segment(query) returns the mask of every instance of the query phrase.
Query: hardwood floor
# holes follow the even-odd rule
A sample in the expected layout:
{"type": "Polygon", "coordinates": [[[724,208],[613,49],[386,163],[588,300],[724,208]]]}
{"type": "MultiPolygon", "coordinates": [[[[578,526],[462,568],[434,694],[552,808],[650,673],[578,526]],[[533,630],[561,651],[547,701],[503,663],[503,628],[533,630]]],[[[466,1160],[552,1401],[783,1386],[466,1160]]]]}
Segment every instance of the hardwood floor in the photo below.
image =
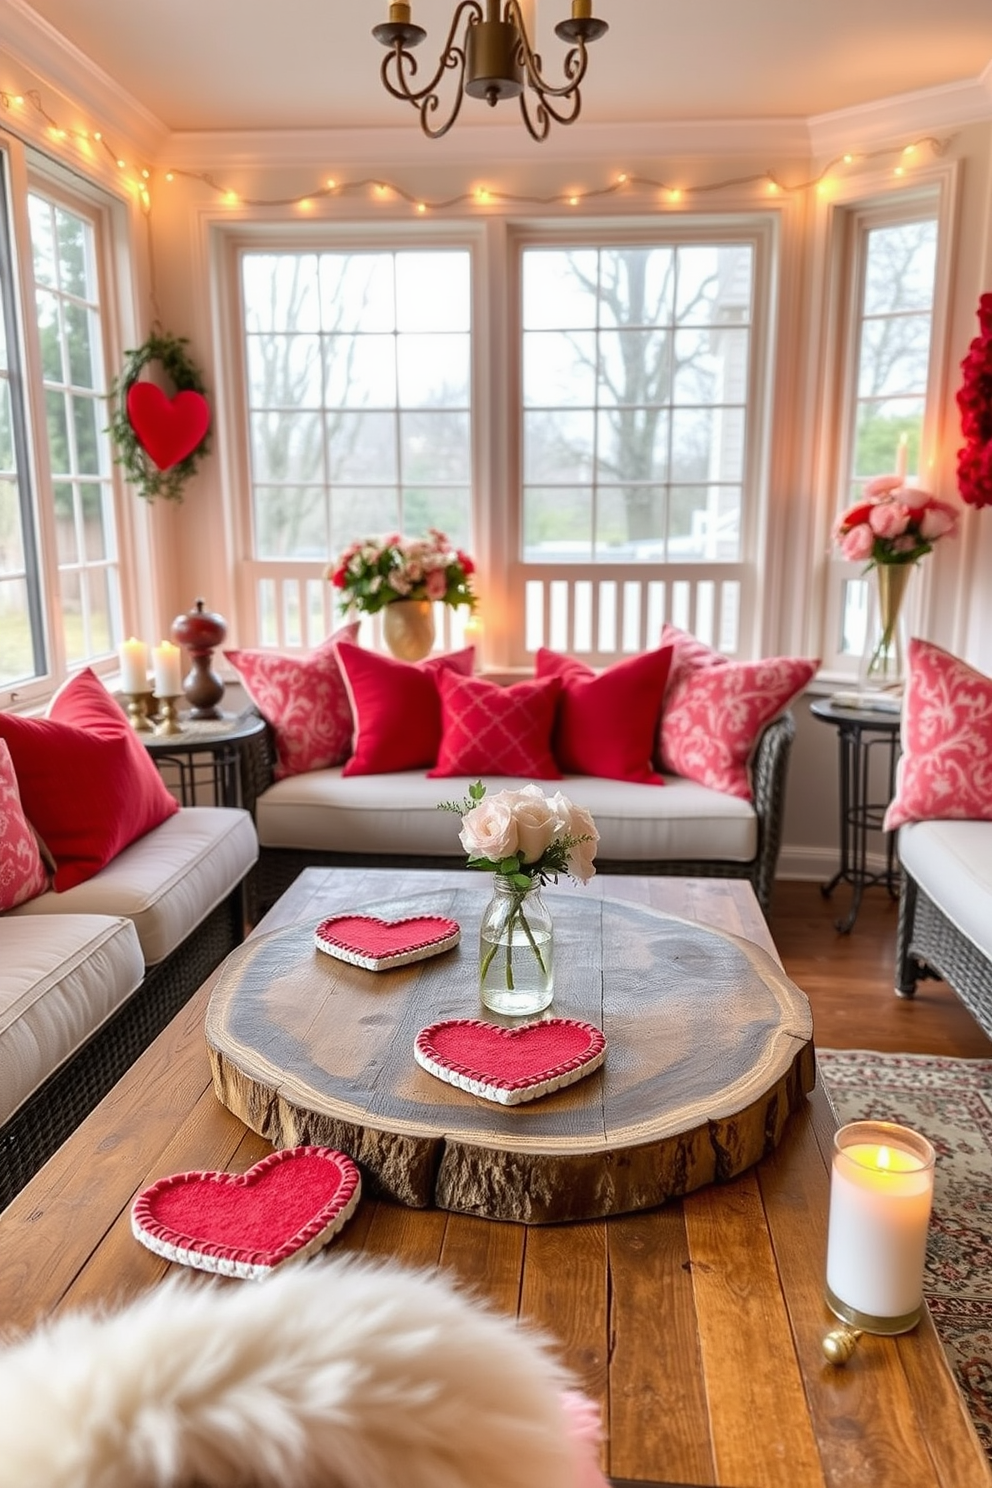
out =
{"type": "Polygon", "coordinates": [[[914,999],[898,998],[893,991],[897,906],[880,886],[866,891],[856,923],[848,936],[835,931],[834,921],[848,910],[850,889],[842,885],[826,900],[815,883],[779,880],[774,887],[769,924],[788,976],[808,995],[813,1010],[815,1043],[822,1048],[862,1048],[893,1052],[929,1053],[972,1058],[992,1058],[992,1042],[946,984],[934,981],[921,981],[914,999]]]}

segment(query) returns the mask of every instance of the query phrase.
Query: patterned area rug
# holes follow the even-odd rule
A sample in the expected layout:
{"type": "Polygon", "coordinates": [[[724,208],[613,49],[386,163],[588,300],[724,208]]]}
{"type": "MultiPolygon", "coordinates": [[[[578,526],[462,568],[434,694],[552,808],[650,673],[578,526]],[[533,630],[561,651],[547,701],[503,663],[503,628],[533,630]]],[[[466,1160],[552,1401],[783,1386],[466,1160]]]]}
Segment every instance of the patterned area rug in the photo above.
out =
{"type": "Polygon", "coordinates": [[[928,1246],[925,1292],[934,1322],[987,1453],[992,1457],[992,1060],[970,1060],[861,1051],[816,1050],[818,1061],[831,1102],[841,1123],[866,1117],[900,1122],[925,1134],[936,1149],[935,1195],[928,1246]]]}

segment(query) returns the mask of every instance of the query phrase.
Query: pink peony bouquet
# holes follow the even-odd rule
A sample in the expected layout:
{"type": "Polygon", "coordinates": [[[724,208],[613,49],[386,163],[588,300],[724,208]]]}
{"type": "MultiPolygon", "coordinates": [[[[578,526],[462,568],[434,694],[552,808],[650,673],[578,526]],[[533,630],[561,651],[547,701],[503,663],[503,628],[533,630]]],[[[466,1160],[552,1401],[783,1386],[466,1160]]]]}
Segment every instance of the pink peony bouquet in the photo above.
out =
{"type": "Polygon", "coordinates": [[[382,538],[367,538],[351,544],[324,574],[341,593],[340,608],[345,611],[356,609],[372,615],[393,602],[409,599],[438,602],[453,606],[466,605],[473,610],[477,601],[471,585],[475,567],[470,557],[455,546],[443,532],[431,527],[424,538],[408,538],[395,533],[382,538]]]}
{"type": "Polygon", "coordinates": [[[897,475],[882,475],[866,483],[862,500],[844,512],[835,524],[833,536],[844,559],[865,562],[868,569],[877,565],[914,563],[931,551],[936,541],[955,532],[959,516],[953,507],[922,490],[908,485],[897,475]]]}

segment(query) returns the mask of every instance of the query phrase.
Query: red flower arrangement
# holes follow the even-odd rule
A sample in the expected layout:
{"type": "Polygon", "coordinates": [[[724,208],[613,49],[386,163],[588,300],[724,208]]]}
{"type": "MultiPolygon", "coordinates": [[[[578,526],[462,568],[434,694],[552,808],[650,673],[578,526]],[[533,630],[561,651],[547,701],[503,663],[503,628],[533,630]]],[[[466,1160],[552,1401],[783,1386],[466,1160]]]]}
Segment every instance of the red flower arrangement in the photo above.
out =
{"type": "Polygon", "coordinates": [[[931,552],[936,541],[955,532],[958,517],[953,507],[922,490],[905,485],[899,475],[876,477],[865,486],[862,500],[844,512],[835,524],[833,536],[843,558],[853,561],[865,561],[867,569],[880,565],[911,564],[931,552]]]}
{"type": "Polygon", "coordinates": [[[992,292],[980,296],[978,312],[980,332],[971,342],[968,353],[961,364],[964,380],[957,394],[965,445],[958,451],[957,470],[959,491],[964,502],[977,507],[992,505],[992,292]]]}
{"type": "Polygon", "coordinates": [[[473,586],[474,563],[466,553],[455,547],[443,532],[431,527],[425,537],[411,538],[394,533],[383,538],[371,537],[352,543],[325,572],[325,577],[341,592],[340,605],[343,612],[353,608],[373,615],[388,604],[405,599],[424,600],[475,609],[476,601],[473,586]]]}

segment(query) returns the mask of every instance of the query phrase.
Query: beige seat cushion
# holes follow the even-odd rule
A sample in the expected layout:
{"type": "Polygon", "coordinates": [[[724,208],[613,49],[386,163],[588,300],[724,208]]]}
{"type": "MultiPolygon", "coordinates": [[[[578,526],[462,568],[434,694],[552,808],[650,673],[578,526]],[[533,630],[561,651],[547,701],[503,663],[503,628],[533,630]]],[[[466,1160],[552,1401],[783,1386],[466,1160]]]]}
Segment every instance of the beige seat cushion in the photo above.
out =
{"type": "Polygon", "coordinates": [[[5,1122],[41,1084],[82,1046],[132,994],[144,978],[144,960],[135,927],[128,918],[97,915],[60,914],[43,923],[11,912],[0,917],[0,1123],[5,1122]]]}
{"type": "Polygon", "coordinates": [[[988,957],[992,960],[992,821],[933,820],[905,825],[899,829],[898,848],[902,864],[949,920],[988,957]]]}
{"type": "Polygon", "coordinates": [[[237,808],[194,807],[181,810],[125,849],[92,879],[60,894],[49,892],[20,906],[8,914],[30,916],[72,913],[125,915],[134,922],[147,966],[165,959],[238,884],[257,860],[258,844],[250,814],[237,808]]]}
{"type": "MultiPolygon", "coordinates": [[[[263,847],[385,854],[460,855],[458,816],[437,809],[438,801],[463,799],[472,781],[470,777],[433,779],[420,772],[343,777],[339,767],[292,776],[275,783],[258,799],[256,813],[259,841],[263,847]]],[[[590,809],[601,837],[597,854],[603,859],[641,861],[690,859],[750,862],[757,850],[757,818],[752,804],[677,777],[666,777],[664,786],[642,785],[584,776],[540,783],[548,794],[560,789],[573,803],[590,809]]],[[[494,777],[486,779],[488,792],[520,788],[526,781],[494,777]]]]}

